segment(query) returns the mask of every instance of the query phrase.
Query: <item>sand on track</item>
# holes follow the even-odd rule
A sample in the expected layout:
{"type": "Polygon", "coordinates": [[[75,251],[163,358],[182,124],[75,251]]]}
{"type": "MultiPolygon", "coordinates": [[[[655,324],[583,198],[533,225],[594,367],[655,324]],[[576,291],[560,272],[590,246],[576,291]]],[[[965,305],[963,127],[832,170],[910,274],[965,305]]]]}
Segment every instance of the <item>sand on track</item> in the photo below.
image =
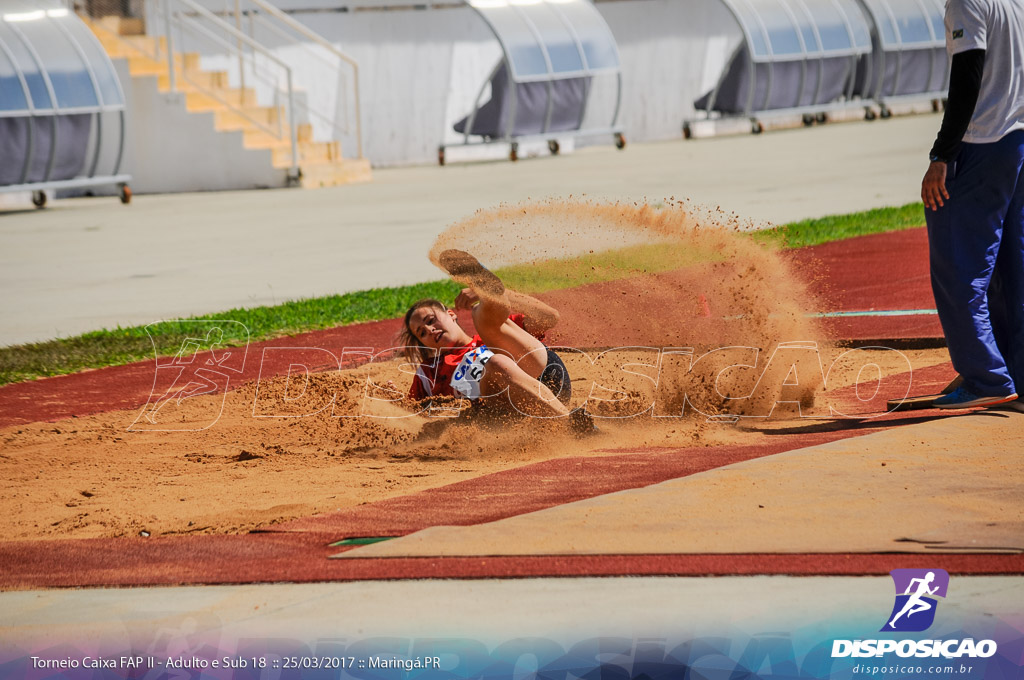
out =
{"type": "MultiPolygon", "coordinates": [[[[213,425],[193,431],[130,430],[140,411],[119,411],[60,421],[11,427],[0,431],[0,530],[7,540],[131,536],[140,534],[239,533],[289,520],[416,492],[551,458],[601,454],[619,448],[706,446],[765,441],[771,430],[792,421],[792,415],[777,414],[770,420],[745,420],[738,424],[710,423],[697,416],[670,419],[642,417],[599,419],[600,435],[578,441],[557,424],[521,419],[515,427],[454,425],[438,436],[416,441],[417,432],[433,417],[413,416],[388,420],[334,417],[329,409],[308,417],[278,418],[255,417],[256,385],[251,384],[225,395],[193,397],[163,408],[163,427],[202,428],[220,413],[213,425]]],[[[368,378],[379,385],[390,379],[403,380],[400,363],[392,360],[359,370],[313,374],[307,392],[323,402],[337,390],[336,411],[357,409],[368,378]]],[[[575,388],[593,379],[611,388],[624,377],[618,367],[590,366],[588,361],[567,356],[575,388]]],[[[903,352],[915,369],[948,361],[944,350],[903,352]]],[[[262,411],[269,412],[272,391],[286,389],[288,378],[276,378],[263,384],[262,411]]],[[[892,352],[878,352],[882,372],[900,372],[906,367],[892,352]]],[[[278,404],[280,415],[295,414],[320,405],[310,402],[278,404]]],[[[857,378],[855,371],[830,376],[829,388],[837,388],[857,378]]],[[[803,413],[827,418],[827,391],[816,410],[803,413]]],[[[400,406],[376,404],[376,411],[398,413],[400,406]]],[[[632,357],[639,362],[650,358],[639,352],[632,357]]]]}

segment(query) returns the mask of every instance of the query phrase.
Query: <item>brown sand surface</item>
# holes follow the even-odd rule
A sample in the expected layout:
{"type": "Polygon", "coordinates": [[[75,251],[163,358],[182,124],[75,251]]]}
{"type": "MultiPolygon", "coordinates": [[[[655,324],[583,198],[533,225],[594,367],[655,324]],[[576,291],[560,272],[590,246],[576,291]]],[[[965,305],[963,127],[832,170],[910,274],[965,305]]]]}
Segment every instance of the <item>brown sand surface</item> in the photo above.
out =
{"type": "MultiPolygon", "coordinates": [[[[312,374],[302,398],[284,399],[301,391],[300,379],[278,378],[221,395],[195,397],[163,405],[154,424],[141,419],[139,410],[119,411],[49,423],[15,426],[0,430],[0,530],[8,540],[66,537],[95,537],[203,533],[238,533],[293,519],[403,495],[542,460],[581,455],[598,455],[626,447],[670,447],[757,442],[790,420],[791,413],[734,425],[708,422],[697,415],[679,418],[629,417],[598,419],[601,434],[580,440],[567,434],[562,424],[522,419],[512,428],[499,423],[455,423],[440,433],[417,439],[424,425],[441,419],[409,414],[422,406],[404,402],[364,401],[367,396],[397,397],[372,387],[390,381],[408,385],[407,366],[391,361],[347,371],[312,374]],[[358,414],[361,409],[385,418],[334,416],[358,414]]],[[[578,404],[593,390],[589,410],[614,417],[639,409],[655,392],[618,365],[593,364],[570,354],[567,359],[578,404]]],[[[943,349],[901,353],[878,352],[882,372],[905,372],[904,355],[915,369],[948,361],[943,349]]],[[[828,418],[829,391],[853,383],[862,368],[835,371],[814,407],[803,414],[828,418]]],[[[650,351],[623,355],[638,365],[651,359],[650,351]]]]}

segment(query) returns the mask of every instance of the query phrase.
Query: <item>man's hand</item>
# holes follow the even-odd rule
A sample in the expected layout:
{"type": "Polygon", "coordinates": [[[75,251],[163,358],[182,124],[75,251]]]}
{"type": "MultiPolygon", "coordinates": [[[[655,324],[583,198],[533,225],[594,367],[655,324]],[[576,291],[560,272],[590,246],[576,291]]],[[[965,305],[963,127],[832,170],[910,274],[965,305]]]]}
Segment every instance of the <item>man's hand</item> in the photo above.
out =
{"type": "Polygon", "coordinates": [[[933,211],[944,205],[943,199],[949,200],[949,195],[946,188],[947,163],[939,161],[932,161],[922,181],[921,197],[925,206],[933,211]]]}
{"type": "Polygon", "coordinates": [[[456,309],[471,310],[480,300],[479,295],[470,288],[463,288],[455,300],[454,307],[456,309]]]}

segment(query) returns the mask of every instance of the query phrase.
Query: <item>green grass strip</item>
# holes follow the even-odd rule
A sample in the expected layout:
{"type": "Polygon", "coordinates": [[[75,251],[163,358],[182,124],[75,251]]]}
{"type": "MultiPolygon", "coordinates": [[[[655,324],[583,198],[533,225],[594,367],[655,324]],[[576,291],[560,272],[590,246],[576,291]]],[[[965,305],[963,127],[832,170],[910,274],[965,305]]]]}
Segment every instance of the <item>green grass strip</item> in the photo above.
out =
{"type": "Polygon", "coordinates": [[[393,536],[389,536],[385,537],[362,537],[348,538],[330,544],[329,547],[338,547],[354,545],[368,545],[398,538],[393,536]]]}
{"type": "MultiPolygon", "coordinates": [[[[0,348],[0,385],[43,377],[151,359],[155,351],[161,356],[174,356],[186,338],[195,335],[197,325],[188,321],[232,320],[249,329],[248,339],[231,324],[225,325],[222,345],[235,345],[350,324],[400,317],[414,300],[427,297],[452,300],[461,287],[449,280],[306,299],[265,307],[238,309],[193,317],[183,322],[166,322],[143,326],[95,331],[68,338],[0,348]]],[[[716,253],[698,251],[683,244],[675,246],[661,244],[637,246],[535,264],[501,268],[495,271],[511,288],[533,293],[619,279],[641,273],[666,271],[716,259],[716,253]]],[[[750,234],[758,242],[784,248],[799,248],[857,236],[920,226],[924,221],[923,204],[915,203],[902,206],[800,221],[750,234]]]]}
{"type": "Polygon", "coordinates": [[[288,302],[269,307],[239,308],[217,313],[195,316],[183,321],[154,323],[150,325],[95,331],[72,337],[0,348],[0,385],[47,376],[61,375],[86,369],[124,364],[154,358],[154,349],[161,356],[174,356],[187,338],[195,337],[199,325],[189,321],[235,321],[242,325],[227,324],[220,326],[225,332],[220,345],[239,346],[245,343],[367,321],[393,318],[403,315],[411,302],[426,296],[452,300],[461,287],[450,279],[396,288],[385,288],[288,302]],[[248,339],[242,327],[248,328],[248,339]]]}
{"type": "Polygon", "coordinates": [[[771,229],[756,232],[752,235],[758,242],[774,244],[784,248],[795,248],[812,246],[853,237],[922,226],[924,222],[924,205],[918,202],[894,208],[880,208],[852,214],[827,216],[795,222],[771,229]]]}

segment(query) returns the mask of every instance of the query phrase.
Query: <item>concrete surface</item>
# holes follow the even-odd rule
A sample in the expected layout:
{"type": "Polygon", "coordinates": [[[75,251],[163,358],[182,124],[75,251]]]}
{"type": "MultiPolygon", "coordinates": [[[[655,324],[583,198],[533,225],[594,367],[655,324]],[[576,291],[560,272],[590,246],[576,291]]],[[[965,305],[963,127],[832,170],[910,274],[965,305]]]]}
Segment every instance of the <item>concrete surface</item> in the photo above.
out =
{"type": "MultiPolygon", "coordinates": [[[[330,642],[354,650],[357,641],[387,638],[466,638],[489,644],[516,639],[552,638],[564,644],[594,636],[656,636],[663,639],[677,635],[755,634],[770,631],[810,632],[824,641],[850,627],[858,638],[874,634],[892,608],[894,586],[890,577],[815,577],[755,576],[751,577],[657,577],[483,580],[427,580],[345,583],[30,591],[0,593],[0,655],[11,647],[67,653],[57,645],[75,645],[83,652],[100,644],[109,656],[129,646],[137,653],[159,656],[174,650],[210,654],[209,644],[226,654],[234,654],[245,639],[261,639],[264,654],[287,643],[329,647],[330,642]]],[[[954,577],[940,610],[943,621],[930,632],[937,637],[979,619],[1018,618],[1021,586],[1019,576],[954,577]]]]}
{"type": "Polygon", "coordinates": [[[609,147],[591,148],[569,155],[503,162],[377,170],[373,183],[310,191],[286,190],[138,196],[128,208],[109,198],[54,201],[45,209],[0,212],[0,345],[39,341],[105,327],[123,326],[301,298],[442,278],[425,257],[431,242],[451,223],[499,203],[572,195],[597,199],[659,202],[670,196],[732,211],[748,218],[778,222],[919,201],[919,183],[926,165],[926,153],[941,122],[938,115],[920,115],[870,122],[855,122],[726,138],[631,145],[621,152],[609,147]]]}

